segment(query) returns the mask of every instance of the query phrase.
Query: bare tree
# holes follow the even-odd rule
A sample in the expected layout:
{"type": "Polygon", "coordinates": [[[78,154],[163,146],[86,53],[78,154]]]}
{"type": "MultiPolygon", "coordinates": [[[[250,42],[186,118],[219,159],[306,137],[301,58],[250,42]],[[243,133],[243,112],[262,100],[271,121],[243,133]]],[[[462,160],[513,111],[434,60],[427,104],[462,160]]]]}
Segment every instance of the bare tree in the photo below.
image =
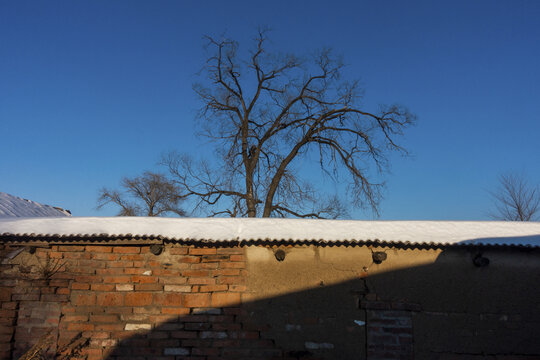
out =
{"type": "Polygon", "coordinates": [[[218,40],[207,36],[210,55],[203,70],[209,82],[193,86],[203,105],[199,116],[204,135],[215,143],[219,161],[196,163],[187,156],[171,153],[164,157],[164,162],[186,195],[197,199],[197,207],[208,209],[210,215],[244,216],[253,217],[288,216],[317,218],[342,216],[346,208],[336,195],[326,194],[299,172],[299,160],[317,158],[322,174],[342,183],[341,176],[346,178],[348,198],[353,205],[370,208],[377,213],[383,182],[373,181],[373,176],[381,174],[387,167],[387,156],[388,151],[407,152],[395,140],[405,128],[413,123],[414,117],[407,109],[399,105],[381,106],[378,112],[368,112],[359,107],[361,92],[357,81],[343,81],[341,77],[344,65],[330,50],[325,49],[305,58],[279,53],[269,48],[264,31],[259,31],[254,47],[243,60],[238,53],[238,44],[230,39],[218,40]]]}
{"type": "Polygon", "coordinates": [[[99,195],[97,208],[100,209],[108,204],[113,204],[120,207],[119,216],[162,216],[171,214],[175,214],[181,216],[185,216],[185,212],[181,209],[180,204],[182,200],[179,187],[167,179],[165,175],[146,171],[142,176],[131,178],[123,178],[121,182],[122,191],[112,190],[105,188],[101,189],[99,195]]]}
{"type": "Polygon", "coordinates": [[[496,211],[491,214],[492,218],[500,220],[515,221],[533,221],[537,219],[540,212],[540,187],[536,186],[530,185],[523,175],[509,174],[499,175],[499,187],[496,191],[490,192],[493,199],[496,211]]]}

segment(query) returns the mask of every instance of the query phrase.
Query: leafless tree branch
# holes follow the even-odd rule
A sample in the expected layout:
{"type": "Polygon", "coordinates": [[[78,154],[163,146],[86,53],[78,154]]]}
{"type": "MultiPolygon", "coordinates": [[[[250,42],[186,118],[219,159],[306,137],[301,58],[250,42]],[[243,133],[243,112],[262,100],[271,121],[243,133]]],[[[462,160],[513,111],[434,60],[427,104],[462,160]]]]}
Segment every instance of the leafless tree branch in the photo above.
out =
{"type": "Polygon", "coordinates": [[[499,176],[499,188],[490,193],[494,201],[496,211],[490,215],[491,217],[498,220],[517,221],[533,221],[538,219],[538,213],[540,213],[540,186],[536,186],[530,185],[523,175],[511,174],[504,174],[499,176]]]}
{"type": "Polygon", "coordinates": [[[199,114],[204,135],[214,143],[218,154],[217,166],[204,162],[194,164],[192,160],[177,154],[170,154],[164,157],[163,162],[184,194],[196,200],[196,209],[207,208],[209,216],[290,216],[315,218],[341,216],[345,213],[343,206],[337,202],[328,202],[325,206],[323,199],[330,198],[320,189],[315,189],[302,176],[295,165],[299,159],[311,155],[318,156],[323,173],[348,177],[348,197],[353,205],[368,208],[377,213],[381,197],[382,181],[373,181],[374,173],[380,174],[388,167],[387,154],[393,151],[408,153],[397,141],[407,127],[414,123],[415,117],[405,107],[397,105],[381,106],[378,112],[369,112],[359,106],[362,92],[357,81],[343,81],[341,77],[344,64],[327,48],[313,55],[306,57],[284,54],[269,48],[265,31],[259,31],[252,50],[244,61],[239,54],[237,42],[227,39],[219,40],[207,36],[208,47],[211,51],[205,70],[207,82],[193,86],[203,105],[199,114]]]}
{"type": "Polygon", "coordinates": [[[133,178],[123,178],[120,185],[123,191],[114,190],[110,190],[104,187],[100,192],[97,209],[101,209],[108,204],[113,204],[120,207],[119,216],[162,216],[170,214],[174,214],[180,216],[185,216],[185,212],[180,206],[183,196],[179,187],[169,180],[162,174],[146,171],[140,176],[133,178]]]}

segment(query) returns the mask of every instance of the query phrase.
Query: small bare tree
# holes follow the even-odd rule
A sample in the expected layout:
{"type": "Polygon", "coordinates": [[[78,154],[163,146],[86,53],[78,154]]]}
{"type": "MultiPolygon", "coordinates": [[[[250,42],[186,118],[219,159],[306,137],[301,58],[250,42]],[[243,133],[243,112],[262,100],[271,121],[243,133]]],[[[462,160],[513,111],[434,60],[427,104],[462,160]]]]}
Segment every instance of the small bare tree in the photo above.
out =
{"type": "Polygon", "coordinates": [[[377,211],[383,183],[374,181],[370,165],[379,174],[386,168],[388,151],[406,152],[395,140],[405,128],[413,123],[414,116],[400,105],[381,106],[377,113],[365,111],[359,107],[361,92],[358,81],[343,81],[341,77],[344,64],[328,49],[304,58],[269,49],[264,31],[259,31],[254,47],[244,59],[238,53],[238,44],[233,40],[207,37],[210,54],[203,72],[209,81],[204,84],[195,84],[194,89],[204,105],[199,114],[204,135],[214,142],[219,158],[217,164],[208,162],[196,163],[189,157],[174,153],[167,154],[163,160],[186,196],[197,199],[197,207],[209,208],[209,215],[280,217],[288,216],[318,218],[343,216],[345,205],[335,196],[326,194],[298,170],[300,159],[317,158],[323,174],[342,183],[340,176],[344,174],[348,185],[348,199],[355,205],[377,211]]]}
{"type": "Polygon", "coordinates": [[[181,209],[180,204],[183,198],[180,194],[180,190],[177,185],[170,181],[162,174],[147,171],[142,174],[144,175],[133,178],[123,178],[121,182],[122,191],[112,190],[105,188],[101,189],[99,195],[97,208],[100,209],[108,204],[113,204],[120,207],[119,216],[163,216],[173,214],[181,216],[185,216],[185,212],[181,209]]]}
{"type": "Polygon", "coordinates": [[[490,193],[494,201],[496,211],[491,214],[492,218],[500,220],[515,221],[532,221],[537,220],[540,212],[540,187],[536,186],[530,185],[523,175],[509,174],[499,175],[499,188],[490,193]]]}

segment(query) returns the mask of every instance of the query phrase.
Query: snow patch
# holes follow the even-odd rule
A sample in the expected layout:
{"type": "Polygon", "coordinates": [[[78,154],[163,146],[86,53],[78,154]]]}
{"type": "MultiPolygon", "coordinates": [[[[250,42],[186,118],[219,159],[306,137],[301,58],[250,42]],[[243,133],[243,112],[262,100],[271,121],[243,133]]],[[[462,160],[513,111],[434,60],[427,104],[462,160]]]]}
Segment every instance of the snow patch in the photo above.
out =
{"type": "Polygon", "coordinates": [[[0,218],[19,217],[62,217],[71,216],[71,212],[48,205],[44,205],[30,200],[25,199],[5,193],[0,192],[0,218]]]}
{"type": "Polygon", "coordinates": [[[415,244],[476,245],[516,245],[534,247],[540,247],[540,222],[506,222],[488,221],[484,222],[464,221],[363,221],[331,220],[227,218],[167,218],[133,217],[65,217],[63,218],[10,218],[0,219],[0,234],[9,235],[21,235],[25,234],[73,236],[78,235],[133,236],[162,237],[179,240],[211,241],[284,240],[295,242],[312,240],[326,242],[342,242],[383,241],[415,244]]]}

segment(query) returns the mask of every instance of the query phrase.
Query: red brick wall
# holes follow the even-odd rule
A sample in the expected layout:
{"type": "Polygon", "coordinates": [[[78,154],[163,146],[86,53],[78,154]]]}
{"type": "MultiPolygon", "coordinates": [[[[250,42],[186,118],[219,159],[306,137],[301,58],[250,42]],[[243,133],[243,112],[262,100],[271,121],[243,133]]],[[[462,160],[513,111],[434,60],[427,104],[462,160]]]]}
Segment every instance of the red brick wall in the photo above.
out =
{"type": "Polygon", "coordinates": [[[1,319],[0,326],[0,359],[17,358],[49,330],[53,328],[51,354],[63,348],[78,336],[89,339],[77,358],[99,359],[110,358],[136,359],[140,356],[156,359],[184,359],[263,358],[282,357],[282,352],[274,347],[273,340],[261,339],[260,330],[256,324],[250,324],[249,317],[240,306],[246,287],[246,266],[244,249],[223,247],[165,246],[162,255],[151,254],[149,246],[134,246],[54,245],[48,248],[38,248],[34,254],[24,251],[10,260],[6,255],[16,248],[2,247],[1,252],[3,261],[0,285],[1,319]]]}

